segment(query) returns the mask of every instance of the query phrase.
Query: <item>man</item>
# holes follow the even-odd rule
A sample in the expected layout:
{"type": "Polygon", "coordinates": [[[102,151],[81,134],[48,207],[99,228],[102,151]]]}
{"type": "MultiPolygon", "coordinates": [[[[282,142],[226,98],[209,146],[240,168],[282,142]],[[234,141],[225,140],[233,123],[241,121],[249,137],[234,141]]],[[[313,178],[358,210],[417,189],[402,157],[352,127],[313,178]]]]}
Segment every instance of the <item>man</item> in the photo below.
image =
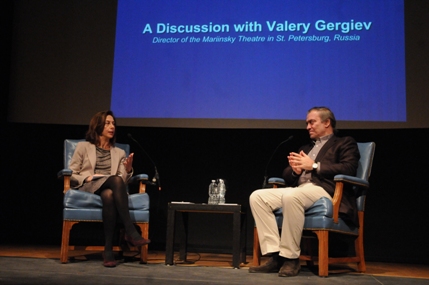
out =
{"type": "MultiPolygon", "coordinates": [[[[260,189],[253,192],[250,197],[249,202],[258,232],[262,255],[271,254],[269,261],[261,266],[249,267],[249,273],[262,273],[277,272],[280,277],[296,276],[300,270],[300,245],[305,217],[305,211],[323,196],[332,200],[335,187],[334,176],[338,174],[356,175],[358,163],[360,157],[357,145],[354,139],[350,137],[341,138],[336,136],[336,120],[331,110],[325,107],[314,107],[308,111],[306,121],[307,127],[312,143],[301,147],[297,153],[291,152],[288,157],[289,166],[283,172],[283,178],[289,187],[283,188],[260,189]],[[283,208],[283,221],[281,235],[279,233],[273,210],[283,208]]],[[[357,212],[355,199],[345,191],[340,208],[341,217],[349,222],[357,224],[357,212]]]]}

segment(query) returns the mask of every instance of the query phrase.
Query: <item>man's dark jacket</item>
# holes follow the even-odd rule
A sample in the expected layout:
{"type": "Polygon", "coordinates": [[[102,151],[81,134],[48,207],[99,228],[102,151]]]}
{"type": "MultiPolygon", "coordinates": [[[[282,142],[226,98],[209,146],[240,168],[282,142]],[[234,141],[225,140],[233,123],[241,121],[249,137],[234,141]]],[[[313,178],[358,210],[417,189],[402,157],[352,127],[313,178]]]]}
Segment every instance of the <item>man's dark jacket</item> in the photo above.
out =
{"type": "MultiPolygon", "coordinates": [[[[360,157],[359,151],[355,140],[351,137],[338,137],[333,135],[324,145],[316,157],[315,161],[320,163],[321,166],[318,172],[312,170],[312,182],[317,185],[322,187],[326,191],[333,197],[335,188],[334,175],[341,174],[355,176],[356,174],[360,157]]],[[[351,188],[345,188],[340,206],[340,217],[347,222],[351,222],[358,226],[356,198],[351,188]]],[[[297,186],[299,176],[293,175],[293,169],[289,166],[283,170],[283,177],[285,180],[287,186],[297,186]]],[[[302,146],[299,151],[303,150],[307,155],[315,144],[311,143],[310,144],[302,146]]]]}

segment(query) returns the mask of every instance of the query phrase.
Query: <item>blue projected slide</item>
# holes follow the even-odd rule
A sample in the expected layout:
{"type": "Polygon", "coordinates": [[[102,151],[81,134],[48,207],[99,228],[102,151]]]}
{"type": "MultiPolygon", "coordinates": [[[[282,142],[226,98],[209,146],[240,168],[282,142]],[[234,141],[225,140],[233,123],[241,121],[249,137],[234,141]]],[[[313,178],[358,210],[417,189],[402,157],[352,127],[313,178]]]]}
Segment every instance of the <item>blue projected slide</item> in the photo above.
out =
{"type": "Polygon", "coordinates": [[[181,1],[173,0],[118,0],[111,107],[118,118],[248,119],[289,120],[302,120],[310,107],[322,105],[330,107],[335,113],[338,120],[402,122],[406,119],[404,24],[404,9],[402,0],[361,0],[351,1],[329,0],[282,0],[272,1],[252,0],[216,1],[194,0],[181,1]]]}

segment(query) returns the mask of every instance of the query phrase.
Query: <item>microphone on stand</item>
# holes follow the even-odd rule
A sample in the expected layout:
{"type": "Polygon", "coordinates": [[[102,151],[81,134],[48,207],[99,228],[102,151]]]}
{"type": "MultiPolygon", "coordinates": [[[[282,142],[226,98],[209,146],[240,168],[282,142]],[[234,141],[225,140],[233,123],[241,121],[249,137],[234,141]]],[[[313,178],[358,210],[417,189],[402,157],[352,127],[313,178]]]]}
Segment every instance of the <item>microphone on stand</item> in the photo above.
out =
{"type": "Polygon", "coordinates": [[[133,136],[129,133],[128,132],[128,137],[136,143],[143,152],[149,159],[153,165],[154,166],[155,174],[153,178],[152,179],[152,185],[154,185],[158,184],[158,188],[159,192],[161,190],[161,186],[159,174],[156,166],[154,162],[147,152],[144,149],[137,140],[133,138],[133,136]]]}
{"type": "Polygon", "coordinates": [[[289,141],[293,138],[293,135],[291,135],[285,140],[280,143],[276,148],[272,154],[266,166],[264,175],[264,179],[263,183],[262,188],[266,188],[267,186],[267,179],[268,175],[267,174],[268,168],[273,157],[276,152],[280,146],[289,141]]]}

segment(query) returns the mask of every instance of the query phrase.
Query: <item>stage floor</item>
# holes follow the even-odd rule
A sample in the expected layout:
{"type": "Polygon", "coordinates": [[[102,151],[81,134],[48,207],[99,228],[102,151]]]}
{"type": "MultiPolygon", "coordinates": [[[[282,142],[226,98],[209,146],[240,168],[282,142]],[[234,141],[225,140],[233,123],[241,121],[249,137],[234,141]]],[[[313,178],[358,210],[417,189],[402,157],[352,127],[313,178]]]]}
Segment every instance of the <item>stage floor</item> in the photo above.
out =
{"type": "Polygon", "coordinates": [[[367,272],[363,274],[354,272],[356,266],[352,264],[330,268],[329,278],[321,278],[302,263],[303,267],[299,276],[290,278],[281,278],[274,274],[250,274],[247,269],[251,265],[252,257],[248,255],[246,264],[242,264],[239,270],[232,269],[232,256],[228,254],[190,253],[186,262],[177,262],[178,252],[175,253],[175,266],[165,266],[165,252],[149,251],[148,264],[140,264],[134,256],[133,252],[125,253],[125,257],[116,268],[103,268],[101,252],[71,252],[72,262],[63,265],[59,261],[60,246],[38,246],[0,245],[0,284],[96,284],[100,283],[111,284],[228,284],[276,284],[280,281],[284,283],[290,282],[294,284],[346,284],[429,284],[429,265],[423,265],[367,262],[367,272]]]}

